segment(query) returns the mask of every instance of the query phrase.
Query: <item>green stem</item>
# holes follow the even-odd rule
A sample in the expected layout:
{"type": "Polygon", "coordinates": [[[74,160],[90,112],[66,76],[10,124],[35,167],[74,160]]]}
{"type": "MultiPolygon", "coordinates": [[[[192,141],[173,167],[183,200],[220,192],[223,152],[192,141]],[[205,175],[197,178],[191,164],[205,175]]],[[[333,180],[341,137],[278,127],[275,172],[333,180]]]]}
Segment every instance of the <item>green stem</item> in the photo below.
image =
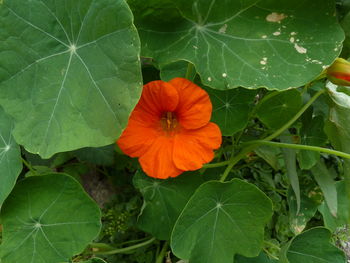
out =
{"type": "MultiPolygon", "coordinates": [[[[144,246],[146,246],[152,243],[157,239],[154,238],[152,238],[148,240],[138,244],[131,246],[123,248],[114,249],[106,251],[94,251],[94,254],[99,255],[97,254],[109,255],[113,254],[126,253],[128,252],[144,246]]],[[[96,248],[98,248],[97,246],[96,248]]]]}
{"type": "Polygon", "coordinates": [[[22,156],[21,158],[22,162],[26,167],[27,169],[28,167],[28,170],[35,174],[36,172],[30,164],[31,163],[28,163],[22,156]]]}
{"type": "Polygon", "coordinates": [[[167,250],[169,245],[167,241],[166,241],[163,246],[162,249],[159,254],[157,258],[155,263],[162,263],[164,262],[164,258],[166,255],[167,250]]]}
{"type": "Polygon", "coordinates": [[[278,136],[291,126],[307,109],[318,97],[326,91],[327,90],[323,89],[319,91],[301,108],[297,114],[284,125],[272,134],[264,139],[262,140],[269,141],[277,137],[278,136]]]}
{"type": "Polygon", "coordinates": [[[194,65],[190,62],[188,62],[187,70],[186,73],[185,78],[189,80],[191,80],[191,76],[194,69],[194,65]]]}
{"type": "Polygon", "coordinates": [[[207,169],[205,168],[215,168],[225,166],[229,164],[230,163],[229,159],[228,161],[219,162],[215,163],[204,164],[203,167],[203,168],[207,169]]]}
{"type": "Polygon", "coordinates": [[[297,144],[290,144],[286,143],[274,142],[262,140],[258,140],[254,141],[251,141],[246,144],[260,144],[273,146],[277,147],[288,148],[297,149],[314,151],[318,152],[322,152],[330,154],[339,156],[345,158],[350,159],[350,154],[339,151],[334,150],[321,147],[305,145],[297,144]]]}
{"type": "Polygon", "coordinates": [[[256,147],[255,145],[249,145],[249,146],[243,149],[236,155],[232,155],[229,161],[228,161],[229,163],[223,174],[220,179],[220,182],[224,182],[226,179],[229,173],[234,166],[235,165],[244,157],[245,157],[245,155],[256,147]]]}

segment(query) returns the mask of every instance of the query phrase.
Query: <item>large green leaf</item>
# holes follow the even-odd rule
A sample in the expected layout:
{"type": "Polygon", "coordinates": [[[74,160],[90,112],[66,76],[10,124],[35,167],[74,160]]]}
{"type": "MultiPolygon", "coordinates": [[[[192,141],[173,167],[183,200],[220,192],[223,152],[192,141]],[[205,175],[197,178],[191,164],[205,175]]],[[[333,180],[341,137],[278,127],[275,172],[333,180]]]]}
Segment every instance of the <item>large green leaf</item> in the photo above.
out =
{"type": "Polygon", "coordinates": [[[337,212],[338,210],[337,216],[334,216],[334,213],[331,212],[328,205],[324,202],[319,206],[319,210],[322,214],[325,226],[333,231],[334,231],[339,227],[346,225],[348,223],[350,216],[349,208],[350,204],[349,200],[347,197],[346,186],[345,181],[341,181],[336,183],[337,199],[337,212]]]}
{"type": "Polygon", "coordinates": [[[263,86],[273,89],[281,90],[302,85],[317,77],[326,66],[330,64],[340,52],[344,34],[334,15],[335,9],[335,1],[325,0],[316,1],[310,0],[301,0],[297,2],[286,0],[271,0],[267,1],[253,0],[240,1],[236,0],[185,0],[167,1],[154,0],[150,1],[131,1],[141,39],[143,55],[155,58],[160,65],[171,63],[180,60],[187,60],[194,64],[205,85],[218,89],[225,89],[240,86],[257,88],[263,86]]]}
{"type": "Polygon", "coordinates": [[[237,253],[247,257],[253,257],[258,255],[261,249],[264,232],[264,227],[272,215],[272,203],[270,199],[255,186],[238,179],[225,183],[211,181],[201,185],[188,202],[177,221],[174,227],[171,238],[171,245],[173,253],[179,258],[186,259],[193,263],[232,263],[235,254],[237,253]]]}
{"type": "Polygon", "coordinates": [[[70,257],[82,251],[89,242],[99,233],[100,227],[100,212],[98,207],[84,191],[78,182],[69,176],[62,174],[49,174],[51,175],[29,177],[17,184],[15,188],[4,204],[1,214],[1,221],[3,225],[3,238],[0,252],[2,263],[38,263],[51,262],[49,263],[67,262],[70,257]]]}
{"type": "Polygon", "coordinates": [[[166,240],[170,239],[171,232],[176,220],[189,199],[199,185],[204,182],[204,178],[196,172],[197,173],[186,173],[176,178],[171,178],[167,180],[161,180],[149,177],[142,172],[138,172],[133,179],[134,186],[139,189],[143,196],[144,202],[141,213],[138,218],[138,227],[143,230],[162,240],[166,240]]]}
{"type": "Polygon", "coordinates": [[[237,88],[237,89],[222,91],[210,89],[207,90],[213,105],[212,121],[218,124],[221,130],[223,136],[230,136],[239,131],[244,129],[248,122],[249,115],[253,102],[255,96],[257,92],[252,90],[249,90],[241,88],[237,88]]]}
{"type": "Polygon", "coordinates": [[[15,184],[18,176],[22,169],[21,152],[19,147],[14,140],[11,133],[13,129],[14,124],[12,119],[5,113],[0,106],[0,172],[0,209],[3,202],[11,191],[15,184]]]}
{"type": "Polygon", "coordinates": [[[130,112],[139,99],[141,82],[139,55],[139,38],[132,22],[133,16],[126,3],[122,0],[4,0],[0,6],[0,102],[14,118],[16,123],[13,134],[18,143],[24,145],[27,150],[47,158],[58,152],[90,146],[96,147],[113,143],[127,123],[130,112]]]}
{"type": "Polygon", "coordinates": [[[328,229],[320,227],[316,228],[312,228],[293,238],[287,246],[282,250],[282,254],[280,260],[281,263],[345,263],[346,259],[344,253],[339,249],[330,243],[331,233],[328,229]]]}

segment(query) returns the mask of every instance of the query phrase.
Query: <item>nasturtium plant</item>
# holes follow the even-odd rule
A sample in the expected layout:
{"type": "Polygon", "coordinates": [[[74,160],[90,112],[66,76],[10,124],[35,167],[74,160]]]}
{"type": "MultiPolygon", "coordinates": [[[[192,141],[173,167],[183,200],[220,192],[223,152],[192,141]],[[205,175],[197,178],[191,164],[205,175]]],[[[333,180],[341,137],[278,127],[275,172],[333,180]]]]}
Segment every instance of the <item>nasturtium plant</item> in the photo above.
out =
{"type": "Polygon", "coordinates": [[[112,143],[120,134],[126,123],[131,110],[139,99],[141,82],[139,54],[140,46],[137,33],[132,21],[133,17],[129,8],[123,0],[112,1],[106,0],[74,1],[6,0],[0,4],[0,33],[1,37],[0,56],[0,103],[9,114],[14,117],[15,123],[13,134],[17,142],[24,146],[29,152],[38,153],[46,159],[55,153],[90,146],[102,146],[112,143]]]}
{"type": "Polygon", "coordinates": [[[350,2],[346,0],[144,0],[0,0],[0,263],[249,263],[344,263],[350,260],[349,248],[350,240],[350,85],[350,36],[349,32],[350,2]]]}

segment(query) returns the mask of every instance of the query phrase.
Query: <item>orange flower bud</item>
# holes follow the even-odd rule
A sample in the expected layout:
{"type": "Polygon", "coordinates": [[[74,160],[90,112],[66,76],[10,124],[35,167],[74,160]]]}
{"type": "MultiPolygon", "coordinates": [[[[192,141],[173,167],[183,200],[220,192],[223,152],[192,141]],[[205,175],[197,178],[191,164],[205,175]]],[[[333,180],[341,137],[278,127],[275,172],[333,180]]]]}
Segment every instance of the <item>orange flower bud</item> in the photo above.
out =
{"type": "Polygon", "coordinates": [[[330,67],[326,70],[327,78],[333,83],[337,85],[344,86],[350,86],[350,62],[342,58],[337,58],[330,67]]]}

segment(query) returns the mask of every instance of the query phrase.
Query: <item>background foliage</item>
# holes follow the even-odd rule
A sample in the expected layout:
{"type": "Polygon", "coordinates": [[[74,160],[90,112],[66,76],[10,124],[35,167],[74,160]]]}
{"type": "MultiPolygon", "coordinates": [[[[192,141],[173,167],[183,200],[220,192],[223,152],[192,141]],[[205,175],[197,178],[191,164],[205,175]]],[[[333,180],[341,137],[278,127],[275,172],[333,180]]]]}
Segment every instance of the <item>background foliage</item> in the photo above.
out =
{"type": "Polygon", "coordinates": [[[1,0],[0,6],[0,263],[82,262],[89,263],[148,263],[152,262],[269,263],[345,263],[349,237],[348,228],[350,205],[350,91],[348,87],[337,86],[318,76],[339,56],[346,58],[350,55],[350,2],[346,0],[295,1],[259,0],[147,0],[1,0]],[[161,180],[148,177],[143,173],[137,161],[123,155],[114,143],[126,126],[129,115],[139,99],[143,83],[158,79],[167,81],[175,77],[186,77],[207,91],[213,104],[212,121],[218,124],[223,134],[223,144],[216,152],[213,162],[194,172],[187,172],[176,178],[161,180]]]}

